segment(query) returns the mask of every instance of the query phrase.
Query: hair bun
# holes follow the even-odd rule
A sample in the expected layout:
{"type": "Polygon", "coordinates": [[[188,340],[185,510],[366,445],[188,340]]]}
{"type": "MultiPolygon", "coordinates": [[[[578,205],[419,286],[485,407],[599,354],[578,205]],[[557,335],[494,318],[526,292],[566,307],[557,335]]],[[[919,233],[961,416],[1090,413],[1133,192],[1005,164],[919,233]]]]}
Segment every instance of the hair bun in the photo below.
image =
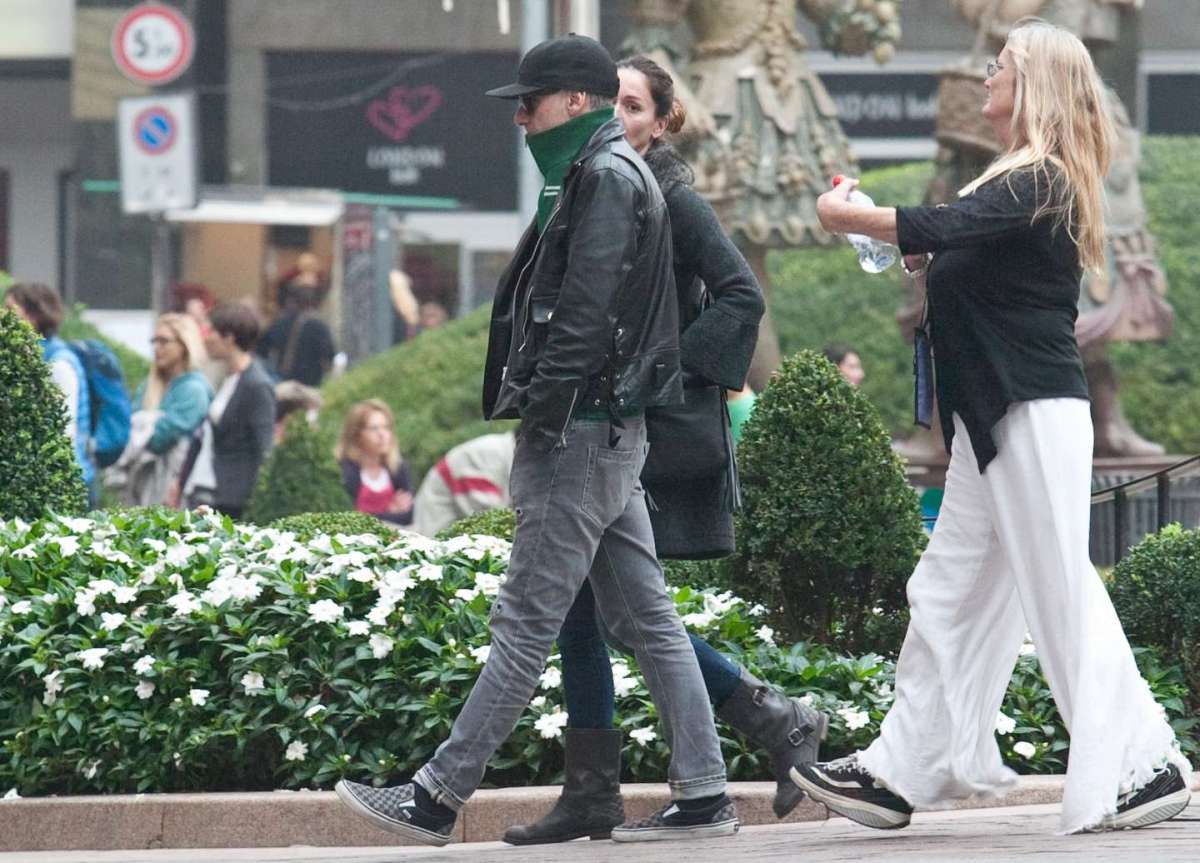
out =
{"type": "Polygon", "coordinates": [[[666,131],[671,134],[677,134],[683,127],[686,120],[686,110],[682,103],[677,99],[675,99],[668,115],[666,131]]]}

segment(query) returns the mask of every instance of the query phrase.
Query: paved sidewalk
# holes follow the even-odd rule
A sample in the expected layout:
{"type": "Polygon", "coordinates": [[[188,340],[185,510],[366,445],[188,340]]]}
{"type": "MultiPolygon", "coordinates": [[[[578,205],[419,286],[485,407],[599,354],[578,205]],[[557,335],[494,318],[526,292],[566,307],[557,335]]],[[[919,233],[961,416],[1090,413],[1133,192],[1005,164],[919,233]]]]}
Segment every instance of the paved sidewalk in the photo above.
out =
{"type": "Polygon", "coordinates": [[[1059,806],[1046,805],[917,814],[911,826],[901,831],[872,831],[839,818],[818,822],[744,828],[736,837],[706,842],[632,844],[581,841],[559,845],[518,848],[496,843],[453,844],[444,848],[322,848],[240,849],[16,853],[0,854],[0,863],[217,863],[507,863],[608,863],[657,863],[671,859],[699,863],[795,863],[799,860],[883,863],[1022,863],[1033,860],[1042,863],[1193,863],[1200,858],[1200,805],[1197,801],[1179,819],[1141,830],[1062,837],[1054,835],[1059,806]]]}

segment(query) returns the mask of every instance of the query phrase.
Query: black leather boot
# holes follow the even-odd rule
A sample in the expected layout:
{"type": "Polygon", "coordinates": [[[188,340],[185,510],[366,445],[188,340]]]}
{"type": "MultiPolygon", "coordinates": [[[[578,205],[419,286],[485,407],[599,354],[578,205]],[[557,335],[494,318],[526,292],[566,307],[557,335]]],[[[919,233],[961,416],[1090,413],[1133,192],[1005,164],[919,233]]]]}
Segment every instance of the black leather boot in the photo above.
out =
{"type": "Polygon", "coordinates": [[[613,729],[578,729],[566,728],[565,733],[565,781],[561,795],[550,812],[534,824],[513,826],[504,833],[503,842],[516,845],[544,844],[563,842],[587,836],[593,839],[608,839],[613,828],[623,823],[625,819],[619,781],[622,740],[621,731],[613,729]]]}
{"type": "Polygon", "coordinates": [[[817,761],[820,742],[824,737],[828,726],[828,717],[797,699],[788,697],[754,677],[743,667],[740,681],[734,692],[716,711],[716,715],[753,742],[765,749],[770,757],[770,766],[778,786],[773,802],[773,810],[778,818],[783,818],[795,808],[804,797],[804,793],[791,780],[789,773],[791,767],[817,761]]]}

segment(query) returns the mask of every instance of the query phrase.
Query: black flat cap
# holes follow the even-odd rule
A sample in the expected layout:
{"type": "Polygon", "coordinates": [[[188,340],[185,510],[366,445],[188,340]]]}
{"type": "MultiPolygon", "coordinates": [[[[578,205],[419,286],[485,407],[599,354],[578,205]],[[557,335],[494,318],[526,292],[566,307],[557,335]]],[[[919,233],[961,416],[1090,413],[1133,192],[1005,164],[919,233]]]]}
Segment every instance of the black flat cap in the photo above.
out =
{"type": "Polygon", "coordinates": [[[572,33],[566,36],[541,42],[527,52],[521,61],[518,71],[517,82],[487,91],[486,96],[514,99],[529,93],[545,90],[559,90],[582,91],[608,97],[615,97],[619,89],[619,79],[615,63],[607,50],[596,40],[572,33]]]}

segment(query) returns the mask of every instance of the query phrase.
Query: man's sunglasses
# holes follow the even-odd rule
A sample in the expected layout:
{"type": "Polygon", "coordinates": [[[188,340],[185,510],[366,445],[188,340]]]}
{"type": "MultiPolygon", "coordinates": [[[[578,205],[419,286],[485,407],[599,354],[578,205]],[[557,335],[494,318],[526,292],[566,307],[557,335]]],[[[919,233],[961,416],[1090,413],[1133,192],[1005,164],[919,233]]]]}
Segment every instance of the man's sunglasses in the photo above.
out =
{"type": "Polygon", "coordinates": [[[542,99],[549,95],[554,91],[546,89],[537,91],[519,96],[518,99],[520,106],[526,114],[532,115],[536,110],[542,99]]]}

